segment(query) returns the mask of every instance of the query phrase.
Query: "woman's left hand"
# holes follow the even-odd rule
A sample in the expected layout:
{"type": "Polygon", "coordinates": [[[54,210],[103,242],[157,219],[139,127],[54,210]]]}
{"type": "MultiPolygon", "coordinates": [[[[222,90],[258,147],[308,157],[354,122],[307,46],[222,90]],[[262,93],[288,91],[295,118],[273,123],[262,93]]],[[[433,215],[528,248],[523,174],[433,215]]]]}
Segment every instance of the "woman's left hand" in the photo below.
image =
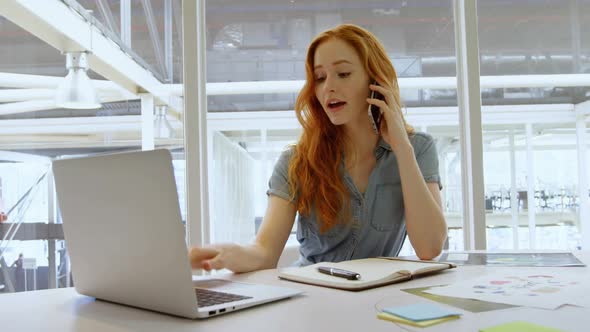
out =
{"type": "Polygon", "coordinates": [[[385,88],[385,87],[378,85],[370,84],[369,88],[380,93],[384,96],[385,100],[367,98],[368,103],[379,107],[382,115],[382,120],[380,126],[380,132],[385,142],[389,144],[395,153],[400,147],[410,145],[410,143],[402,117],[401,110],[396,102],[392,91],[385,88]]]}

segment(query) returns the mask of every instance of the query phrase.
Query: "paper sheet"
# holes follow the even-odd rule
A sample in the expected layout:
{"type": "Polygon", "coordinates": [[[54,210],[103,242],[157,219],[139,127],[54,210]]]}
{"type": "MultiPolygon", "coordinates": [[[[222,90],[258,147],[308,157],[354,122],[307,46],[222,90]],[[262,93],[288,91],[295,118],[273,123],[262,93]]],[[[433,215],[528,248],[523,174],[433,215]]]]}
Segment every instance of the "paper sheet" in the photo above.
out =
{"type": "Polygon", "coordinates": [[[428,299],[432,301],[444,304],[465,310],[474,313],[518,307],[502,303],[496,303],[466,298],[450,297],[426,293],[427,290],[447,285],[433,285],[433,286],[414,288],[406,289],[402,289],[402,291],[428,299]]]}
{"type": "Polygon", "coordinates": [[[547,273],[536,269],[532,270],[517,271],[485,276],[442,287],[432,288],[424,292],[439,295],[474,299],[493,302],[549,309],[554,309],[565,304],[584,305],[579,294],[587,294],[590,289],[581,278],[569,273],[547,273]]]}
{"type": "Polygon", "coordinates": [[[399,323],[420,327],[426,327],[437,324],[452,320],[458,319],[461,316],[451,316],[437,319],[421,321],[413,321],[409,320],[393,315],[383,312],[381,312],[376,316],[380,319],[394,322],[399,323]]]}
{"type": "Polygon", "coordinates": [[[560,330],[543,326],[523,321],[516,321],[508,323],[499,325],[492,327],[479,330],[481,332],[563,332],[560,330]]]}

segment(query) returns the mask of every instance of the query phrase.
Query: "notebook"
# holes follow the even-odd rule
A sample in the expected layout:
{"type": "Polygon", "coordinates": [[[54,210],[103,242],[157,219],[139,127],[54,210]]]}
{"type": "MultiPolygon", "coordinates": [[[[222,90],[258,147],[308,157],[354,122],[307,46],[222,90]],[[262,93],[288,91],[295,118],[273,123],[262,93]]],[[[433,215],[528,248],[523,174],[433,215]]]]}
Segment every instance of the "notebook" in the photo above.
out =
{"type": "Polygon", "coordinates": [[[292,281],[332,288],[357,291],[381,286],[405,281],[416,277],[430,274],[456,267],[455,264],[449,263],[428,261],[410,260],[388,257],[379,257],[344,261],[336,263],[327,262],[319,263],[303,267],[290,267],[279,270],[279,278],[292,281]],[[334,268],[354,272],[360,274],[359,280],[350,280],[340,277],[319,272],[318,267],[334,268]]]}

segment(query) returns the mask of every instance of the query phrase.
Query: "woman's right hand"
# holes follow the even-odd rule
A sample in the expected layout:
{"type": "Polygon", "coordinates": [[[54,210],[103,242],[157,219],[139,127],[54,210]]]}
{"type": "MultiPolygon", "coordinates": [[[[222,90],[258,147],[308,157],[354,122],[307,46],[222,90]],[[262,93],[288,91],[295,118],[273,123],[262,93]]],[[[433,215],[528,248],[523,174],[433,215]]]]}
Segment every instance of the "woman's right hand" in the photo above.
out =
{"type": "Polygon", "coordinates": [[[213,260],[220,254],[220,250],[212,247],[191,247],[189,254],[191,265],[193,269],[203,269],[209,271],[213,269],[211,262],[213,260]]]}
{"type": "Polygon", "coordinates": [[[191,265],[193,269],[203,269],[207,271],[223,269],[228,269],[234,272],[251,269],[246,265],[245,267],[244,261],[248,261],[251,259],[245,259],[244,255],[244,251],[242,247],[236,244],[229,243],[227,244],[218,244],[205,247],[192,247],[190,250],[190,255],[191,265]]]}

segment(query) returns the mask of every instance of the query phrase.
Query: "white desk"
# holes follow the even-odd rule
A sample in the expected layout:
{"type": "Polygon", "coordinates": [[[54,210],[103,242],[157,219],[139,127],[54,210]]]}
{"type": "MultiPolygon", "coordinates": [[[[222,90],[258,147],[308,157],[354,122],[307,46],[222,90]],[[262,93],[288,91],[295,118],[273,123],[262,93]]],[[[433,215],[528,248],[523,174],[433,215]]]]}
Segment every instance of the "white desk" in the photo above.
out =
{"type": "MultiPolygon", "coordinates": [[[[204,320],[195,321],[109,303],[78,295],[73,288],[47,290],[0,295],[0,330],[5,331],[161,331],[169,332],[180,331],[330,331],[402,331],[395,324],[377,319],[375,305],[382,307],[420,302],[429,302],[429,300],[400,291],[401,289],[451,283],[499,270],[510,270],[516,268],[508,268],[477,266],[462,266],[444,273],[407,282],[360,292],[351,292],[311,286],[279,280],[274,269],[239,275],[228,275],[228,279],[250,282],[259,282],[298,288],[306,291],[305,295],[204,320]]],[[[556,310],[531,309],[522,307],[478,313],[465,312],[461,319],[422,329],[403,325],[405,329],[413,331],[476,331],[481,328],[515,320],[524,320],[568,331],[590,331],[590,308],[566,306],[556,310]]],[[[553,268],[540,267],[544,272],[564,270],[574,270],[587,276],[590,283],[590,271],[589,267],[553,268]]],[[[586,264],[590,264],[590,252],[576,254],[586,264]]]]}

